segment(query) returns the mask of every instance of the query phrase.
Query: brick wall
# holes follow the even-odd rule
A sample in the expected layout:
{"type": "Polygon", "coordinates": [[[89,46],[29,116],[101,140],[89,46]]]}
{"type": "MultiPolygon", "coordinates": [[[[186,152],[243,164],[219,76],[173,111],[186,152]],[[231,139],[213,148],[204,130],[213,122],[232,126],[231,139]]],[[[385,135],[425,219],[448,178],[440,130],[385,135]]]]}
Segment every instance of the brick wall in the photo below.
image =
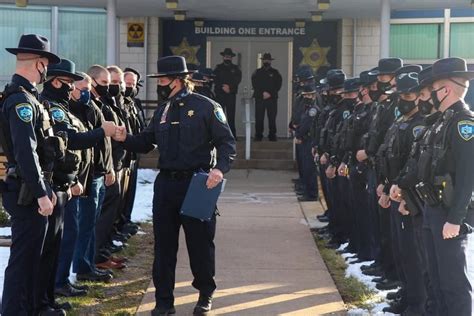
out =
{"type": "Polygon", "coordinates": [[[367,70],[376,66],[379,58],[380,42],[380,21],[376,19],[357,19],[355,28],[356,38],[356,49],[355,60],[353,60],[353,53],[354,49],[353,45],[354,23],[352,19],[342,19],[342,41],[341,64],[344,71],[351,76],[355,75],[356,77],[362,71],[367,70]],[[354,64],[355,62],[355,74],[352,74],[354,64]]]}

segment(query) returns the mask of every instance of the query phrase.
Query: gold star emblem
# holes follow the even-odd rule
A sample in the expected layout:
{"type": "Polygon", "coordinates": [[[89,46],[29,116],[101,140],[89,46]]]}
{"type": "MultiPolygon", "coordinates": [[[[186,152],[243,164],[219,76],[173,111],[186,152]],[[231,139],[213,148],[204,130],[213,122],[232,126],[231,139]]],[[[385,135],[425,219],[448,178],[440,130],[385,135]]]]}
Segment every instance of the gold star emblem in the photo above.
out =
{"type": "Polygon", "coordinates": [[[170,48],[172,52],[175,55],[183,56],[188,64],[193,64],[199,66],[200,64],[197,58],[197,53],[199,50],[201,46],[199,45],[195,46],[191,46],[188,41],[186,37],[185,36],[179,45],[180,46],[171,46],[170,48]]]}
{"type": "Polygon", "coordinates": [[[300,47],[299,49],[303,55],[303,58],[300,65],[308,65],[313,69],[316,73],[320,67],[325,66],[330,66],[330,64],[327,60],[327,55],[331,47],[321,47],[317,39],[313,39],[311,45],[307,47],[300,47]]]}
{"type": "Polygon", "coordinates": [[[187,113],[188,116],[191,117],[194,115],[194,111],[193,110],[189,110],[187,113]]]}

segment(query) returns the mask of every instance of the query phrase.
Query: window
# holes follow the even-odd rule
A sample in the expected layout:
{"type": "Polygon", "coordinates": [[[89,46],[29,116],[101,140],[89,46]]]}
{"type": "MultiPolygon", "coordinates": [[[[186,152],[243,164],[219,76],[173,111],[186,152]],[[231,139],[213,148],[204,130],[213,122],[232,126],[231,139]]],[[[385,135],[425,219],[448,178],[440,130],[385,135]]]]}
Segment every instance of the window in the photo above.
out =
{"type": "Polygon", "coordinates": [[[474,23],[452,23],[450,27],[450,56],[460,57],[468,59],[474,59],[474,23]]]}
{"type": "Polygon", "coordinates": [[[440,24],[392,24],[390,31],[390,55],[404,59],[419,60],[430,59],[430,60],[439,58],[441,56],[443,41],[443,26],[440,24]]]}
{"type": "Polygon", "coordinates": [[[51,9],[48,7],[39,7],[39,6],[24,8],[17,8],[16,6],[8,5],[0,5],[0,37],[1,41],[0,54],[0,89],[3,90],[3,85],[10,80],[15,68],[15,60],[14,56],[7,52],[4,48],[7,47],[17,47],[19,39],[22,34],[28,34],[35,33],[51,38],[51,9]]]}
{"type": "Polygon", "coordinates": [[[62,57],[67,58],[75,62],[77,70],[86,72],[90,66],[94,64],[98,64],[105,65],[106,61],[106,15],[104,10],[59,8],[59,33],[58,54],[62,57]]]}

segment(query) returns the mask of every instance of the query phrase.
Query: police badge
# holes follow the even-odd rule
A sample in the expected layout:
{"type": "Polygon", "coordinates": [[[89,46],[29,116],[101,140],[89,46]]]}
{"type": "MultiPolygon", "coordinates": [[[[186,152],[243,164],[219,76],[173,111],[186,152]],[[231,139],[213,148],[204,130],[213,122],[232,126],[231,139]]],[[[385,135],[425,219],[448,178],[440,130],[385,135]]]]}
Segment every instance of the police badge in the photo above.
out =
{"type": "Polygon", "coordinates": [[[467,141],[471,140],[474,136],[474,121],[464,120],[459,122],[458,123],[458,132],[462,139],[466,141],[467,141]]]}
{"type": "Polygon", "coordinates": [[[18,104],[15,108],[17,115],[23,122],[28,123],[32,121],[33,114],[33,110],[31,105],[27,103],[23,103],[22,104],[18,104]]]}

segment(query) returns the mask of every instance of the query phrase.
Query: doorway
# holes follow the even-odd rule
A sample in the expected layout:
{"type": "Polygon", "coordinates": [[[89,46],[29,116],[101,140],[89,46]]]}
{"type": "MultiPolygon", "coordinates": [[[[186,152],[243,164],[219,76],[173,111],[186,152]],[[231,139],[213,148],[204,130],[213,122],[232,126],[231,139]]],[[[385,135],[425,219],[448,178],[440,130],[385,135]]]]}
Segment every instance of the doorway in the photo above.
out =
{"type": "MultiPolygon", "coordinates": [[[[292,62],[293,43],[291,38],[246,38],[224,37],[208,37],[207,48],[207,66],[214,69],[216,65],[222,63],[222,56],[219,54],[227,47],[231,48],[237,56],[234,59],[234,63],[238,65],[242,72],[242,82],[240,83],[237,96],[236,115],[235,119],[237,136],[241,137],[245,135],[245,128],[244,124],[245,110],[243,103],[246,98],[251,98],[253,93],[252,88],[251,77],[255,70],[261,66],[260,58],[265,52],[269,52],[275,60],[272,63],[272,67],[278,70],[283,78],[282,87],[279,93],[278,104],[278,112],[276,121],[277,125],[277,136],[281,138],[289,137],[288,126],[291,115],[291,87],[292,62]]],[[[255,118],[255,111],[254,102],[252,99],[251,112],[251,117],[255,118]]],[[[268,135],[268,122],[266,117],[264,135],[268,135]]],[[[252,126],[252,137],[255,133],[254,126],[252,126]]]]}

